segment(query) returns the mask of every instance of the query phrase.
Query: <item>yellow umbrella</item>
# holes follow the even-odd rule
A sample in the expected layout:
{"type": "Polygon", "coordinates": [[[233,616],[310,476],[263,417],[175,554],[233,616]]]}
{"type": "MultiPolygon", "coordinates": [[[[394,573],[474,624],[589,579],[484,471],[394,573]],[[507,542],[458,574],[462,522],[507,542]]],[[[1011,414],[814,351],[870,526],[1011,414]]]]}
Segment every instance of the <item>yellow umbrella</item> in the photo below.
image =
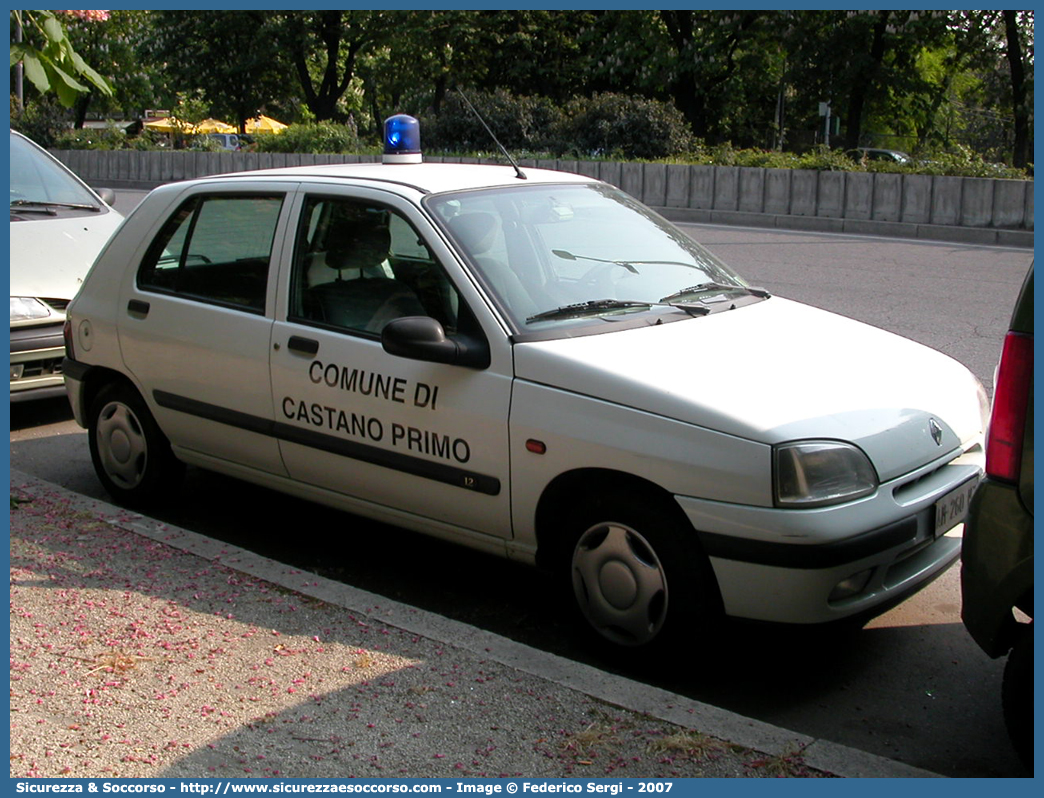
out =
{"type": "Polygon", "coordinates": [[[271,118],[264,115],[260,115],[245,122],[244,132],[252,134],[267,133],[279,133],[286,129],[288,126],[271,118]]]}
{"type": "Polygon", "coordinates": [[[172,116],[144,122],[144,127],[150,130],[166,133],[191,133],[195,132],[195,126],[190,123],[179,120],[175,117],[172,116]]]}
{"type": "Polygon", "coordinates": [[[208,118],[195,125],[194,133],[235,133],[238,131],[234,126],[220,120],[208,118]]]}

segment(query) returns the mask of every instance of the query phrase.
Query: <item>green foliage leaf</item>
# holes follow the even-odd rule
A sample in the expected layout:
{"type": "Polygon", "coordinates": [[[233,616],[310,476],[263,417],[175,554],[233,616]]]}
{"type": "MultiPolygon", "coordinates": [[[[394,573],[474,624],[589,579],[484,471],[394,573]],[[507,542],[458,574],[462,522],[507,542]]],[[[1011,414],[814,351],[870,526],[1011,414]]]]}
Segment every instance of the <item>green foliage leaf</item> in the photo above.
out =
{"type": "Polygon", "coordinates": [[[37,48],[26,42],[12,43],[10,53],[12,67],[21,60],[24,67],[26,79],[42,94],[55,93],[63,106],[72,107],[80,95],[91,89],[76,78],[81,77],[107,96],[112,96],[113,90],[108,81],[86,63],[75,51],[61,23],[51,11],[42,10],[21,12],[22,25],[27,21],[43,34],[44,41],[42,48],[37,48]]]}
{"type": "Polygon", "coordinates": [[[18,62],[23,60],[27,54],[31,54],[33,50],[23,43],[16,43],[12,42],[10,48],[10,66],[13,68],[18,62]]]}
{"type": "Polygon", "coordinates": [[[43,17],[42,24],[42,30],[49,41],[57,43],[67,40],[64,28],[51,12],[45,11],[37,12],[43,17]]]}
{"type": "Polygon", "coordinates": [[[25,77],[32,83],[41,94],[45,94],[51,90],[51,82],[47,72],[38,54],[30,51],[23,54],[22,59],[25,77]]]}

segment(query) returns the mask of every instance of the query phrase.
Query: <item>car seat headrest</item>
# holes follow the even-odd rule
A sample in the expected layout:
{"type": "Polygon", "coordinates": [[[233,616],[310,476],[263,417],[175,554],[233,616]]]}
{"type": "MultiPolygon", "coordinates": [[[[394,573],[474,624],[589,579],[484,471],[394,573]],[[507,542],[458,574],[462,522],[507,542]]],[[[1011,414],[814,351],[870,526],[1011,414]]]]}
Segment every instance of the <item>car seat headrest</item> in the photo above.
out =
{"type": "Polygon", "coordinates": [[[364,269],[381,265],[389,256],[391,240],[388,228],[362,223],[341,223],[331,229],[326,254],[326,264],[331,268],[339,270],[353,268],[364,269]]]}
{"type": "Polygon", "coordinates": [[[492,247],[497,230],[495,215],[488,213],[477,212],[457,216],[450,219],[449,224],[451,231],[465,249],[473,256],[477,256],[486,252],[492,247]]]}

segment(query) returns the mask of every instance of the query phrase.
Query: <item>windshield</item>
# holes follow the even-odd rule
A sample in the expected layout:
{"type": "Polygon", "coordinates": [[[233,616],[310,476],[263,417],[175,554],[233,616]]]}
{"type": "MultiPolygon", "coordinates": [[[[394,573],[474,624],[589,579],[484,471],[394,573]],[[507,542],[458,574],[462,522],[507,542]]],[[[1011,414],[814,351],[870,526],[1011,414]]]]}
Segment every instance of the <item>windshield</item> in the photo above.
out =
{"type": "Polygon", "coordinates": [[[621,191],[604,184],[539,184],[433,196],[426,203],[461,249],[482,281],[496,296],[520,332],[533,332],[610,321],[637,314],[703,315],[724,295],[748,293],[746,283],[711,253],[621,191]]]}
{"type": "Polygon", "coordinates": [[[99,199],[56,161],[29,141],[11,133],[10,138],[10,200],[13,210],[15,206],[28,206],[32,204],[84,206],[88,208],[99,208],[99,199]]]}

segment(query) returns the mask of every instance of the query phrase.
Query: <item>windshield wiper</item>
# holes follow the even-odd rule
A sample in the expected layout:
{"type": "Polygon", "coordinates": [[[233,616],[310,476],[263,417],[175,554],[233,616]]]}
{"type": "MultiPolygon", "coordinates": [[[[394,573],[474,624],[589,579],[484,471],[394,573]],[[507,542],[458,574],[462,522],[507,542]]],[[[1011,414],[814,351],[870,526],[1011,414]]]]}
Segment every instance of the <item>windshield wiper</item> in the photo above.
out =
{"type": "Polygon", "coordinates": [[[26,210],[31,212],[36,208],[43,209],[38,212],[53,213],[55,208],[82,210],[86,210],[98,212],[102,209],[99,206],[91,204],[70,203],[32,200],[26,199],[21,199],[10,202],[11,208],[17,208],[26,210]]]}
{"type": "Polygon", "coordinates": [[[673,303],[679,300],[696,298],[702,294],[731,292],[743,292],[759,298],[770,298],[770,293],[762,288],[720,283],[711,281],[688,287],[665,297],[659,300],[664,303],[673,303]]]}
{"type": "Polygon", "coordinates": [[[639,272],[633,264],[650,265],[674,265],[689,268],[698,268],[695,264],[666,260],[611,260],[598,258],[589,256],[577,255],[568,251],[559,249],[553,249],[551,253],[560,258],[568,260],[585,260],[610,264],[621,266],[636,274],[639,272]]]}
{"type": "Polygon", "coordinates": [[[693,305],[669,303],[626,300],[602,299],[570,304],[537,314],[526,319],[526,323],[557,318],[566,318],[598,313],[607,310],[638,308],[650,308],[656,306],[663,306],[684,311],[693,316],[702,316],[710,313],[710,309],[701,305],[693,305]]]}
{"type": "Polygon", "coordinates": [[[566,305],[536,314],[527,318],[525,322],[530,323],[537,321],[578,316],[609,310],[643,307],[651,307],[654,303],[639,301],[608,299],[600,299],[566,305]]]}

